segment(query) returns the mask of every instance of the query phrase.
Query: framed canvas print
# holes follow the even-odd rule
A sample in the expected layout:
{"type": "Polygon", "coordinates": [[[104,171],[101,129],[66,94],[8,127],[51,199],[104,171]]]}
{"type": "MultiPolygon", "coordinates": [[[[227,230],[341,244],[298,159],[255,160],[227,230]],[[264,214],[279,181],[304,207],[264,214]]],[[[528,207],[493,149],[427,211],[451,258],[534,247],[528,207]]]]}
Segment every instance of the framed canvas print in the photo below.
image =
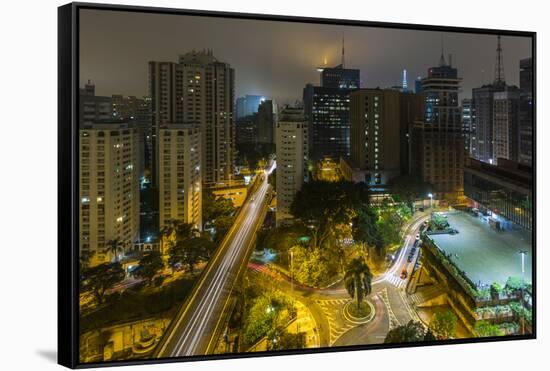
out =
{"type": "Polygon", "coordinates": [[[387,348],[536,338],[535,163],[536,57],[534,32],[388,23],[77,3],[59,7],[59,326],[59,362],[68,368],[387,348]]]}

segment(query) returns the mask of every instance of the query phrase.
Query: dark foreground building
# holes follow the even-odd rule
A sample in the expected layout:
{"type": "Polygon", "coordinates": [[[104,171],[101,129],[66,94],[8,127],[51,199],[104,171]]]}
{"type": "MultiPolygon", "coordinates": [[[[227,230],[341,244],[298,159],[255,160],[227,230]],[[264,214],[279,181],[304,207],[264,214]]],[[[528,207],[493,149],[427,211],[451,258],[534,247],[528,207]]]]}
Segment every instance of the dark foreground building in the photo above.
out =
{"type": "Polygon", "coordinates": [[[497,220],[501,217],[531,231],[533,221],[532,168],[515,162],[498,158],[498,165],[493,165],[471,158],[467,160],[464,172],[464,185],[465,195],[473,201],[474,206],[484,213],[493,216],[497,220]]]}

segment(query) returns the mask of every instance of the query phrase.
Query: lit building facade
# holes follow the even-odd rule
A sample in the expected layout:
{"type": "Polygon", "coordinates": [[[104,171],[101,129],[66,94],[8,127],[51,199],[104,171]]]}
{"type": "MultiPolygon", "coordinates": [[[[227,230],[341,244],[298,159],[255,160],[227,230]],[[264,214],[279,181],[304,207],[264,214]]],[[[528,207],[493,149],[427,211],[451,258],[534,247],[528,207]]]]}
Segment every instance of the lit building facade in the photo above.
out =
{"type": "Polygon", "coordinates": [[[508,87],[505,91],[499,92],[494,94],[493,107],[493,153],[492,158],[498,162],[501,158],[514,161],[518,161],[518,140],[520,93],[518,88],[512,87],[508,87]]]}
{"type": "Polygon", "coordinates": [[[202,224],[201,143],[201,134],[199,126],[186,124],[162,124],[159,130],[159,172],[160,176],[159,191],[159,215],[161,228],[168,225],[174,220],[192,225],[195,229],[202,230],[202,224]]]}
{"type": "Polygon", "coordinates": [[[474,141],[475,143],[476,132],[474,124],[475,116],[475,112],[474,112],[471,99],[463,99],[461,108],[462,112],[462,133],[464,140],[465,150],[470,156],[475,157],[475,148],[474,141]]]}
{"type": "Polygon", "coordinates": [[[413,168],[412,173],[417,175],[425,182],[431,184],[438,198],[447,198],[453,200],[463,195],[463,169],[466,152],[462,132],[462,114],[458,99],[461,79],[456,68],[452,67],[451,62],[447,64],[443,55],[441,55],[439,66],[430,68],[428,72],[428,76],[422,79],[422,92],[425,98],[425,122],[413,124],[412,135],[413,168]]]}
{"type": "Polygon", "coordinates": [[[350,155],[350,119],[349,115],[350,95],[352,90],[344,88],[326,87],[319,87],[308,84],[304,90],[304,106],[307,119],[310,139],[309,142],[309,157],[315,160],[319,160],[326,156],[336,159],[350,155]]]}
{"type": "Polygon", "coordinates": [[[139,191],[138,156],[139,138],[138,129],[132,124],[116,122],[105,122],[85,125],[81,126],[79,132],[80,136],[79,151],[80,164],[79,179],[79,205],[80,256],[89,256],[91,265],[101,264],[113,260],[114,256],[109,246],[111,241],[118,241],[120,249],[117,254],[122,254],[132,248],[139,238],[139,204],[140,196],[139,191]]]}
{"type": "Polygon", "coordinates": [[[490,215],[499,216],[529,230],[532,230],[533,222],[532,168],[510,160],[499,159],[498,165],[493,165],[469,158],[464,170],[465,194],[473,202],[473,206],[490,215]]]}
{"type": "Polygon", "coordinates": [[[399,175],[401,171],[401,159],[400,155],[401,141],[400,113],[399,109],[401,92],[395,90],[361,89],[351,93],[351,106],[350,110],[351,124],[351,160],[353,165],[364,171],[365,176],[364,180],[366,184],[375,185],[385,184],[390,179],[399,175]]]}
{"type": "MultiPolygon", "coordinates": [[[[200,125],[201,135],[201,163],[203,167],[203,183],[207,184],[227,181],[231,178],[233,169],[235,132],[233,112],[234,108],[234,71],[229,64],[216,60],[211,50],[189,52],[180,56],[178,62],[149,62],[149,94],[151,98],[151,104],[153,127],[153,137],[154,157],[158,159],[157,133],[161,124],[172,123],[193,123],[200,125]]],[[[154,159],[153,164],[157,166],[154,170],[154,187],[158,179],[158,161],[154,159]]]]}
{"type": "Polygon", "coordinates": [[[280,225],[294,218],[290,212],[290,208],[295,195],[300,190],[303,183],[307,176],[308,133],[307,123],[304,114],[303,109],[287,107],[280,112],[276,130],[276,141],[277,173],[276,180],[277,200],[276,223],[280,225]]]}

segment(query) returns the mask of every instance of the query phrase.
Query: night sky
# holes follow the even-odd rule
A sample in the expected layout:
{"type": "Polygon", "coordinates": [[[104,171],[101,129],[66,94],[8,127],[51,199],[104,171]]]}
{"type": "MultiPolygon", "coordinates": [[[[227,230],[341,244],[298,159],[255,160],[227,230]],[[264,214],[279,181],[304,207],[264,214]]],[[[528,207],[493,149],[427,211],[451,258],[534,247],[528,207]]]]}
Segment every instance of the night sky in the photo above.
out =
{"type": "MultiPolygon", "coordinates": [[[[319,84],[319,73],[314,69],[326,60],[329,66],[340,64],[342,37],[344,34],[346,67],[361,69],[361,87],[388,87],[401,84],[402,70],[407,68],[409,88],[413,88],[416,76],[426,76],[428,67],[437,66],[441,52],[441,38],[443,34],[445,57],[452,52],[453,66],[458,68],[459,76],[463,78],[462,97],[470,97],[472,88],[493,81],[496,50],[496,36],[362,27],[228,19],[205,17],[89,10],[82,10],[80,21],[80,71],[81,87],[89,78],[95,83],[97,96],[117,94],[143,96],[147,94],[147,61],[177,61],[178,55],[194,49],[212,48],[218,60],[229,63],[236,71],[236,96],[251,94],[273,97],[280,103],[290,103],[302,98],[302,90],[307,82],[319,84]]],[[[519,85],[519,60],[531,56],[531,40],[527,38],[503,36],[502,41],[506,82],[519,85]]]]}

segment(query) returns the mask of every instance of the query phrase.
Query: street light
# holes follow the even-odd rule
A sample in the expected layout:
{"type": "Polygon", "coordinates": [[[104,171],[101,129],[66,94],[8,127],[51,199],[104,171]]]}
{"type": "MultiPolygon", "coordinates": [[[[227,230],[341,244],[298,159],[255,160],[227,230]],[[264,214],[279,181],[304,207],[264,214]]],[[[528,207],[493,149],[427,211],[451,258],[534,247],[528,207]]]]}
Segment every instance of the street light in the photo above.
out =
{"type": "Polygon", "coordinates": [[[429,193],[428,196],[430,199],[430,208],[433,208],[433,194],[431,193],[429,193]]]}

